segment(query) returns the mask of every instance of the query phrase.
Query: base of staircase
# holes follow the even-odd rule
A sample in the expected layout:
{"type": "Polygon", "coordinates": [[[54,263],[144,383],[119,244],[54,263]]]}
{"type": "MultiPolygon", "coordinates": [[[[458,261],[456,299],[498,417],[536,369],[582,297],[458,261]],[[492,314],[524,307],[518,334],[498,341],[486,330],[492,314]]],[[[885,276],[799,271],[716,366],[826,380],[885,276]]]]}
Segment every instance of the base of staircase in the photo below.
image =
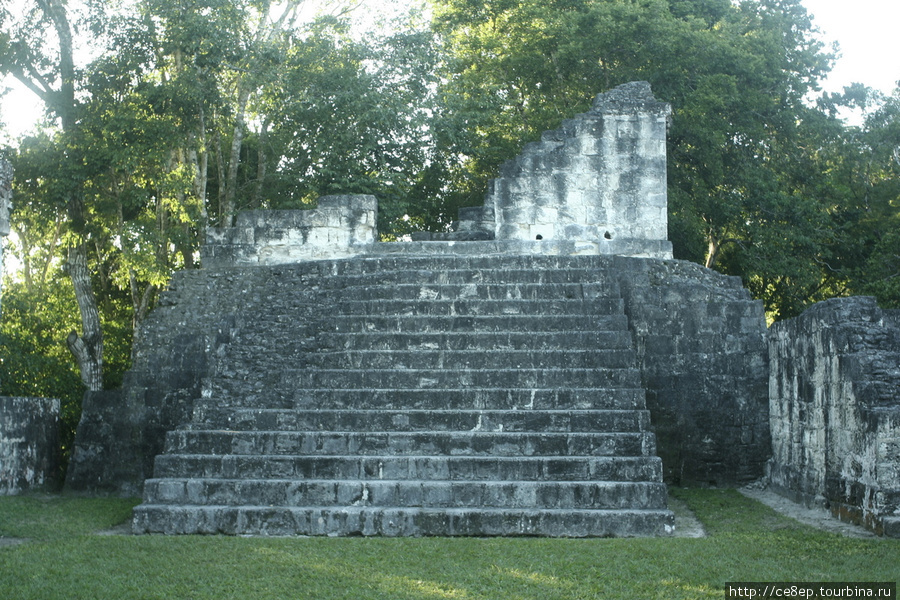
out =
{"type": "Polygon", "coordinates": [[[329,508],[313,507],[203,506],[145,505],[136,508],[133,524],[133,533],[254,535],[273,536],[372,536],[395,537],[452,536],[532,536],[577,538],[671,536],[674,532],[674,514],[668,510],[546,510],[386,508],[356,507],[329,508]]]}

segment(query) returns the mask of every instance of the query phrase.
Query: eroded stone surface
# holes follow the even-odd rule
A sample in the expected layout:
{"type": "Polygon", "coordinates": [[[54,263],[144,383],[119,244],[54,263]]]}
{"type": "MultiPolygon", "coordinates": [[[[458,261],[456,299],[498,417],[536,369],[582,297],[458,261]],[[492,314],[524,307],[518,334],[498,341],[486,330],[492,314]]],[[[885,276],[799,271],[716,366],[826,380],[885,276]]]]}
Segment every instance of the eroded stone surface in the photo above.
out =
{"type": "Polygon", "coordinates": [[[597,97],[591,111],[564,122],[560,130],[545,133],[541,141],[526,147],[522,154],[501,169],[501,176],[493,181],[484,205],[494,213],[494,238],[515,240],[558,239],[593,241],[610,248],[605,254],[618,254],[613,247],[625,240],[663,241],[667,239],[666,128],[671,109],[668,104],[655,101],[646,82],[634,82],[597,97]]]}
{"type": "Polygon", "coordinates": [[[0,397],[0,495],[16,494],[55,483],[57,474],[58,454],[59,400],[42,398],[0,397]]]}
{"type": "Polygon", "coordinates": [[[888,535],[900,537],[900,312],[880,310],[872,297],[833,299],[815,305],[796,318],[774,324],[770,330],[770,419],[774,454],[767,468],[770,487],[795,500],[826,508],[839,517],[888,535]]]}
{"type": "Polygon", "coordinates": [[[209,230],[203,252],[204,266],[231,265],[272,265],[324,259],[346,258],[360,254],[376,241],[377,201],[373,195],[332,195],[319,198],[317,208],[308,210],[266,210],[244,211],[238,215],[235,227],[209,230]]]}

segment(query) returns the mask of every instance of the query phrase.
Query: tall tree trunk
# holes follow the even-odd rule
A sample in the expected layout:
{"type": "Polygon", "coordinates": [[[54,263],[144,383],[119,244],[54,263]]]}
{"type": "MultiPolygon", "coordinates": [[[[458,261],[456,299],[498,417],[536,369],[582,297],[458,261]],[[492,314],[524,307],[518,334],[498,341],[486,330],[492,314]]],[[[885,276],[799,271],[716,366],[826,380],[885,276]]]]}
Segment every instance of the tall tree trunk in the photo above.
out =
{"type": "Polygon", "coordinates": [[[199,113],[199,144],[193,143],[189,155],[189,159],[193,167],[194,172],[193,191],[200,204],[201,215],[200,213],[199,232],[201,241],[205,240],[206,230],[208,226],[207,197],[209,158],[209,151],[207,147],[207,137],[205,112],[201,106],[199,113]]]}
{"type": "Polygon", "coordinates": [[[258,208],[262,206],[263,198],[263,184],[264,186],[267,170],[267,159],[266,148],[268,141],[268,129],[270,124],[268,116],[263,120],[259,135],[257,173],[252,202],[254,208],[258,208]]]}
{"type": "Polygon", "coordinates": [[[715,266],[719,254],[720,246],[719,242],[713,233],[711,231],[708,235],[708,249],[705,267],[711,269],[715,266]]]}
{"type": "MultiPolygon", "coordinates": [[[[73,182],[66,205],[70,226],[78,241],[69,249],[65,269],[72,282],[82,321],[82,335],[74,331],[67,336],[66,344],[80,366],[82,380],[89,390],[101,390],[103,377],[103,338],[97,301],[92,288],[84,235],[87,217],[82,193],[83,180],[73,182]]],[[[23,81],[37,92],[48,107],[59,117],[64,135],[76,140],[78,136],[77,104],[75,94],[75,82],[76,78],[72,30],[68,17],[66,0],[37,0],[37,5],[53,25],[59,44],[58,66],[59,90],[54,90],[47,86],[35,86],[33,82],[23,81]]],[[[79,157],[70,155],[68,159],[77,165],[79,157]]]]}
{"type": "Polygon", "coordinates": [[[235,122],[228,167],[223,210],[220,223],[221,227],[232,227],[235,212],[236,190],[238,182],[238,171],[240,160],[240,155],[245,127],[245,119],[246,109],[251,92],[250,85],[246,84],[243,76],[238,85],[238,100],[235,112],[235,122]]]}
{"type": "Polygon", "coordinates": [[[235,120],[225,188],[224,201],[221,205],[220,227],[232,227],[236,206],[237,189],[241,147],[246,126],[246,111],[250,96],[259,86],[259,72],[261,68],[260,53],[265,52],[277,36],[281,34],[295,18],[302,0],[289,0],[280,7],[281,15],[273,21],[269,22],[271,2],[266,2],[260,12],[260,20],[253,40],[248,50],[248,59],[237,81],[237,102],[235,106],[235,120]]]}
{"type": "Polygon", "coordinates": [[[72,281],[82,320],[82,332],[80,336],[74,331],[70,332],[66,341],[69,349],[76,359],[80,368],[82,381],[89,390],[95,391],[103,389],[103,337],[99,313],[91,285],[91,278],[87,262],[87,252],[84,243],[70,247],[64,269],[72,281]]]}
{"type": "Polygon", "coordinates": [[[220,226],[224,222],[225,208],[225,203],[226,171],[223,154],[222,140],[221,131],[217,128],[215,138],[216,162],[217,183],[218,217],[218,222],[220,226]]]}
{"type": "Polygon", "coordinates": [[[130,286],[133,306],[132,341],[132,351],[131,356],[133,364],[135,358],[135,354],[142,336],[141,324],[147,315],[154,298],[158,290],[156,285],[150,284],[145,288],[143,293],[140,293],[138,284],[133,268],[129,273],[130,286]]]}

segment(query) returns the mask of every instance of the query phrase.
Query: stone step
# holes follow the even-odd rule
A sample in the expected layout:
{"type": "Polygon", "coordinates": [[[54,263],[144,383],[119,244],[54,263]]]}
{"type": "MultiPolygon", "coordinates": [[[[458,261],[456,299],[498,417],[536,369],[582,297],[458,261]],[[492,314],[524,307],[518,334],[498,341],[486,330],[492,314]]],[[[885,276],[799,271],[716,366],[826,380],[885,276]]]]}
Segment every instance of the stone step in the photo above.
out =
{"type": "Polygon", "coordinates": [[[649,429],[649,412],[640,410],[549,411],[535,410],[484,410],[470,411],[448,410],[297,410],[242,408],[232,409],[213,407],[203,411],[194,411],[194,421],[186,427],[192,429],[211,429],[218,428],[239,431],[265,430],[270,431],[385,431],[408,432],[451,431],[557,432],[608,432],[645,431],[649,429]]]}
{"type": "Polygon", "coordinates": [[[610,284],[598,283],[514,283],[500,284],[487,282],[463,284],[424,284],[417,282],[380,285],[353,286],[346,282],[341,292],[352,298],[363,298],[367,300],[389,299],[394,300],[456,300],[460,299],[473,300],[543,300],[564,299],[575,300],[609,298],[619,299],[618,288],[610,284]]]}
{"type": "Polygon", "coordinates": [[[452,390],[462,388],[501,385],[505,387],[533,389],[540,388],[551,388],[562,389],[570,386],[604,388],[641,387],[641,372],[635,368],[573,368],[543,369],[539,368],[501,369],[458,368],[450,369],[372,369],[312,369],[281,372],[281,384],[301,389],[341,388],[346,389],[439,389],[452,390]]]}
{"type": "MultiPolygon", "coordinates": [[[[420,271],[478,270],[491,272],[501,270],[526,270],[530,271],[553,270],[584,271],[608,277],[609,259],[593,255],[549,255],[536,252],[519,254],[497,253],[490,249],[506,249],[510,245],[501,241],[484,243],[477,242],[464,244],[376,244],[372,254],[360,256],[350,260],[321,261],[316,267],[320,276],[331,278],[352,275],[420,271]],[[418,254],[405,252],[391,253],[402,245],[417,249],[436,248],[436,252],[429,254],[425,252],[418,254]],[[460,253],[445,254],[444,249],[460,249],[466,246],[484,249],[488,252],[460,253]]],[[[541,244],[528,244],[537,248],[541,244]]]]}
{"type": "Polygon", "coordinates": [[[383,432],[281,431],[173,430],[166,435],[165,452],[179,454],[219,454],[342,455],[353,454],[363,456],[384,455],[407,456],[416,455],[481,456],[651,456],[655,454],[655,435],[647,432],[602,433],[468,432],[383,432]]]}
{"type": "Polygon", "coordinates": [[[530,350],[543,351],[589,348],[598,348],[608,350],[633,348],[631,332],[621,330],[611,331],[581,331],[557,332],[526,331],[512,332],[421,332],[414,335],[400,334],[393,332],[369,332],[341,333],[329,332],[318,335],[318,347],[323,350],[333,349],[386,350],[470,350],[474,349],[512,351],[530,350]]]}
{"type": "Polygon", "coordinates": [[[516,368],[543,369],[578,368],[582,369],[603,368],[629,368],[635,366],[636,358],[633,351],[620,349],[610,350],[505,350],[499,353],[496,349],[474,350],[454,350],[402,349],[398,350],[351,350],[318,352],[304,357],[308,367],[366,369],[493,369],[516,368]]]}
{"type": "Polygon", "coordinates": [[[637,506],[647,509],[666,509],[667,491],[662,482],[476,481],[351,480],[313,479],[232,479],[169,478],[145,480],[143,499],[147,504],[197,505],[313,506],[324,507],[364,506],[379,507],[478,508],[556,509],[625,509],[637,506]]]}
{"type": "Polygon", "coordinates": [[[218,377],[206,380],[203,387],[203,396],[194,401],[194,411],[217,407],[226,408],[236,407],[276,409],[293,409],[297,404],[297,390],[279,388],[261,378],[255,373],[255,377],[250,380],[229,379],[218,377]]]}
{"type": "MultiPolygon", "coordinates": [[[[573,343],[560,349],[526,347],[521,349],[489,345],[509,342],[508,336],[471,336],[458,332],[452,338],[440,335],[417,336],[401,334],[340,334],[341,338],[328,343],[321,343],[322,351],[310,351],[308,342],[287,342],[262,345],[258,343],[238,343],[225,348],[227,359],[219,362],[217,376],[223,379],[258,380],[267,385],[282,381],[281,373],[294,372],[300,369],[441,369],[547,369],[580,368],[628,369],[636,364],[636,355],[629,345],[629,336],[625,334],[607,336],[614,343],[606,347],[577,346],[573,343]],[[458,346],[469,345],[464,349],[442,349],[440,343],[444,341],[458,346]],[[376,344],[374,348],[366,347],[366,340],[376,344]]],[[[555,340],[561,345],[565,336],[561,334],[555,340]]],[[[535,337],[536,343],[547,343],[547,336],[542,340],[535,337]]],[[[516,343],[526,344],[524,334],[516,343]]],[[[326,333],[319,340],[330,338],[326,333]]]]}
{"type": "Polygon", "coordinates": [[[390,285],[400,283],[424,285],[446,284],[453,285],[478,284],[506,285],[523,284],[537,285],[568,284],[595,285],[599,295],[609,295],[609,290],[616,289],[614,280],[607,274],[593,269],[580,269],[552,268],[548,269],[506,268],[496,265],[490,268],[449,268],[412,266],[407,268],[359,273],[343,274],[327,283],[329,289],[339,289],[351,287],[363,288],[380,285],[390,285]]]}
{"type": "Polygon", "coordinates": [[[662,481],[661,459],[654,456],[628,457],[535,457],[433,456],[324,456],[256,455],[162,454],[155,458],[154,477],[248,478],[339,479],[361,480],[378,479],[411,480],[499,480],[546,481],[662,481]]]}
{"type": "Polygon", "coordinates": [[[215,379],[207,387],[204,397],[195,401],[195,408],[201,410],[210,407],[287,408],[314,409],[421,409],[425,410],[462,409],[530,410],[535,409],[645,409],[645,391],[638,387],[606,388],[534,388],[528,389],[480,387],[470,387],[462,389],[341,389],[325,388],[310,390],[300,390],[292,387],[282,388],[257,380],[252,382],[215,379]]]}
{"type": "Polygon", "coordinates": [[[473,242],[461,256],[452,254],[453,243],[413,244],[401,250],[386,246],[365,257],[272,268],[258,285],[253,285],[193,409],[193,420],[166,435],[165,453],[156,457],[155,478],[146,482],[144,503],[135,510],[135,532],[301,535],[474,535],[623,536],[668,534],[673,524],[641,382],[617,280],[605,267],[609,260],[579,256],[488,256],[509,247],[492,242],[473,242]],[[319,305],[294,299],[297,285],[315,286],[319,305]]]}
{"type": "Polygon", "coordinates": [[[610,315],[622,312],[623,302],[620,298],[603,298],[590,300],[576,299],[543,299],[539,300],[515,299],[366,299],[363,295],[351,300],[340,300],[335,309],[345,316],[364,315],[388,316],[423,315],[446,316],[478,316],[535,315],[543,318],[549,315],[570,315],[586,317],[599,314],[610,315]]]}
{"type": "MultiPolygon", "coordinates": [[[[603,337],[609,344],[577,344],[577,339],[567,344],[565,333],[501,335],[456,332],[451,334],[406,335],[401,333],[343,334],[323,334],[319,339],[317,351],[310,351],[308,342],[276,342],[264,345],[257,343],[239,343],[226,348],[228,361],[220,363],[219,375],[228,378],[244,378],[252,373],[265,373],[264,377],[269,378],[273,372],[290,368],[326,367],[377,368],[438,368],[480,366],[484,368],[529,367],[627,368],[635,364],[636,357],[630,343],[630,335],[623,331],[603,337]]],[[[596,340],[602,336],[585,336],[596,340]]]]}
{"type": "Polygon", "coordinates": [[[667,510],[572,510],[490,509],[449,509],[358,507],[325,508],[321,507],[179,506],[142,504],[135,509],[133,533],[261,535],[359,536],[411,537],[420,536],[537,536],[579,538],[584,537],[623,537],[671,535],[674,531],[674,514],[667,510]]]}
{"type": "Polygon", "coordinates": [[[614,388],[537,388],[525,389],[471,386],[464,389],[400,389],[354,390],[321,388],[316,390],[297,390],[295,400],[295,408],[424,409],[481,409],[518,410],[541,409],[645,409],[645,393],[643,388],[634,387],[614,388]]]}
{"type": "Polygon", "coordinates": [[[619,314],[611,315],[525,315],[521,314],[501,315],[471,315],[461,316],[439,315],[412,315],[408,316],[388,315],[345,315],[337,314],[326,319],[322,325],[322,330],[340,333],[359,332],[401,332],[414,336],[423,333],[444,332],[574,332],[590,330],[609,331],[627,331],[627,317],[619,314]]]}

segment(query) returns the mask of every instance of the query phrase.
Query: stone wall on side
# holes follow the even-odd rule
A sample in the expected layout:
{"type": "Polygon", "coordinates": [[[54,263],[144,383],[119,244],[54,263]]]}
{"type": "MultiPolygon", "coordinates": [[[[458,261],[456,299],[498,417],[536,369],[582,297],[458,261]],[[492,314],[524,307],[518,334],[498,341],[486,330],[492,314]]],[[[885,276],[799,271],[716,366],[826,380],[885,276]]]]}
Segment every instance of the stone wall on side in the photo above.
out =
{"type": "Polygon", "coordinates": [[[614,257],[615,263],[639,361],[666,481],[677,485],[742,485],[760,478],[770,453],[767,376],[766,322],[762,303],[752,299],[737,277],[725,276],[690,262],[673,260],[664,261],[614,257]]]}
{"type": "Polygon", "coordinates": [[[58,399],[12,397],[0,397],[0,495],[11,495],[54,484],[57,476],[59,444],[58,440],[60,403],[58,399]]]}
{"type": "Polygon", "coordinates": [[[826,507],[839,517],[893,537],[900,537],[900,311],[881,310],[869,296],[828,300],[811,307],[799,317],[774,324],[769,333],[770,371],[769,390],[773,456],[767,467],[768,482],[771,488],[796,501],[826,507]]]}

